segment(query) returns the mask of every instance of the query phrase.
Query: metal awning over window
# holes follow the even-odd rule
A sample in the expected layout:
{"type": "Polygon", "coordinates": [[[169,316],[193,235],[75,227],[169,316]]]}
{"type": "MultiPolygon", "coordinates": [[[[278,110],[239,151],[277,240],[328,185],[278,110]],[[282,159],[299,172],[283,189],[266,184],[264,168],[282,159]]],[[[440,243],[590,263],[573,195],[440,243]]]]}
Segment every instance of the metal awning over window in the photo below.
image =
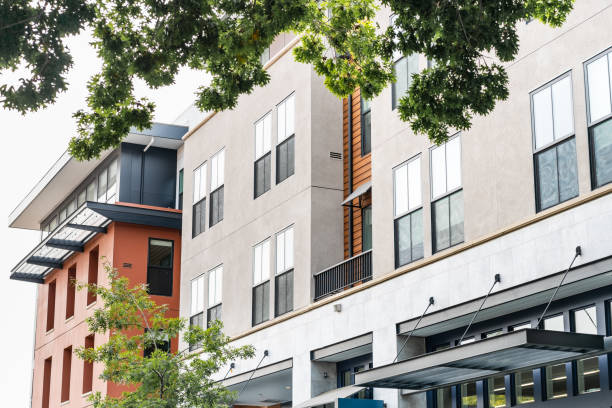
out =
{"type": "MultiPolygon", "coordinates": [[[[372,186],[371,181],[362,184],[353,191],[341,204],[343,206],[352,206],[352,201],[357,198],[360,198],[369,191],[370,191],[372,186]]],[[[358,206],[361,207],[361,205],[358,206]]]]}
{"type": "Polygon", "coordinates": [[[322,406],[322,405],[335,403],[337,399],[346,398],[351,396],[359,392],[365,388],[365,387],[350,385],[352,386],[348,386],[328,391],[297,405],[294,405],[293,408],[308,408],[322,406]]]}
{"type": "Polygon", "coordinates": [[[73,214],[65,220],[20,261],[11,271],[10,279],[40,283],[44,283],[44,277],[54,269],[61,269],[65,261],[76,252],[83,252],[86,243],[99,233],[106,233],[106,228],[111,222],[115,221],[180,229],[182,217],[181,213],[125,205],[90,202],[86,202],[73,214]]]}
{"type": "Polygon", "coordinates": [[[602,353],[605,349],[603,336],[532,329],[524,329],[468,344],[427,354],[396,363],[357,373],[355,383],[361,386],[413,390],[418,392],[481,379],[491,376],[505,374],[515,371],[534,368],[555,363],[559,363],[590,355],[602,353]]]}

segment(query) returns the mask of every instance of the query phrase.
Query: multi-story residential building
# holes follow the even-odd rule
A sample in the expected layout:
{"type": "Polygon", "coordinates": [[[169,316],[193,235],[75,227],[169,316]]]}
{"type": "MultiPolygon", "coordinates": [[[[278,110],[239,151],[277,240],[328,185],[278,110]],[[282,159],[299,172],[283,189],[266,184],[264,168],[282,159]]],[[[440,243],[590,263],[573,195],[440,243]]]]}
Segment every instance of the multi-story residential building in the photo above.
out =
{"type": "MultiPolygon", "coordinates": [[[[362,101],[358,91],[342,102],[331,95],[311,67],[294,62],[290,49],[299,41],[289,35],[281,36],[263,57],[272,82],[241,98],[234,110],[209,115],[183,137],[184,216],[180,314],[196,325],[220,318],[235,345],[250,344],[257,348],[256,359],[237,362],[218,378],[238,393],[235,405],[311,407],[346,403],[343,397],[356,396],[387,407],[501,407],[527,404],[534,407],[609,406],[612,399],[610,349],[612,284],[612,29],[612,3],[605,1],[577,1],[564,26],[554,29],[533,20],[519,25],[520,50],[515,60],[507,65],[510,95],[487,117],[475,117],[471,130],[450,135],[448,142],[438,147],[400,120],[395,108],[411,82],[411,74],[428,66],[424,56],[399,56],[395,62],[396,82],[371,101],[362,101]]],[[[393,18],[383,7],[376,18],[382,28],[393,18]]]]}
{"type": "MultiPolygon", "coordinates": [[[[168,304],[168,316],[175,317],[179,314],[181,252],[181,220],[180,201],[182,197],[180,175],[177,171],[177,150],[182,144],[181,137],[188,131],[186,127],[156,124],[149,131],[131,133],[120,147],[106,151],[96,160],[79,162],[64,154],[9,216],[9,227],[41,230],[41,241],[11,270],[11,278],[36,283],[38,288],[31,404],[32,408],[81,407],[90,406],[87,396],[94,390],[104,395],[119,396],[122,391],[120,386],[98,379],[104,367],[79,360],[74,354],[75,348],[99,345],[107,340],[107,336],[90,333],[85,321],[98,306],[95,294],[76,290],[73,282],[106,284],[105,263],[116,268],[120,276],[128,277],[131,284],[147,283],[153,299],[160,304],[168,304]]],[[[177,351],[178,340],[170,340],[169,349],[177,351]]]]}

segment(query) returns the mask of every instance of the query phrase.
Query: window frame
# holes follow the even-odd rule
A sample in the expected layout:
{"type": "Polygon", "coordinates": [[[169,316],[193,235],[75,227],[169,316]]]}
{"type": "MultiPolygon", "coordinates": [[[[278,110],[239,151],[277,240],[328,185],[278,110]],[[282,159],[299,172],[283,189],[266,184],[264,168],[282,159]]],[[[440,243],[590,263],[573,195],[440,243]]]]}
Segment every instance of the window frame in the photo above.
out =
{"type": "Polygon", "coordinates": [[[173,297],[174,271],[174,259],[175,261],[174,252],[175,246],[174,240],[167,239],[163,238],[150,237],[148,238],[147,267],[147,277],[148,293],[153,296],[173,297]],[[150,250],[151,246],[151,240],[165,241],[171,243],[171,254],[170,267],[152,266],[150,264],[151,258],[150,260],[151,252],[150,250]],[[151,267],[160,269],[164,269],[169,270],[170,274],[169,275],[169,294],[164,294],[154,293],[150,292],[149,279],[151,267]]]}
{"type": "Polygon", "coordinates": [[[204,161],[192,171],[193,178],[192,189],[192,239],[206,231],[206,210],[207,188],[208,161],[204,161]],[[195,217],[195,210],[196,206],[204,206],[199,219],[195,217]],[[196,198],[196,172],[199,172],[199,187],[198,189],[199,193],[196,198]],[[199,228],[199,232],[196,233],[196,224],[199,220],[203,221],[199,228]],[[204,177],[204,182],[202,182],[202,177],[204,177]],[[202,194],[202,187],[203,186],[204,191],[202,194]]]}
{"type": "Polygon", "coordinates": [[[210,160],[211,166],[210,188],[209,213],[208,221],[209,223],[209,229],[223,220],[224,197],[224,180],[225,158],[225,146],[212,156],[210,160]],[[217,181],[213,187],[213,163],[216,163],[216,175],[217,181]],[[215,197],[217,200],[217,218],[214,218],[215,212],[213,208],[215,197]],[[219,158],[223,159],[220,167],[219,163],[219,158]],[[220,178],[222,182],[218,182],[220,178]],[[219,204],[221,201],[223,204],[219,204]]]}
{"type": "Polygon", "coordinates": [[[270,295],[270,284],[271,254],[272,250],[271,245],[272,241],[270,236],[252,246],[252,272],[251,276],[252,280],[251,290],[252,298],[251,304],[252,308],[252,326],[255,326],[269,320],[269,311],[264,308],[265,304],[266,288],[267,284],[268,309],[269,309],[270,295]],[[255,314],[256,308],[256,291],[261,288],[262,292],[262,320],[258,321],[255,314]],[[256,252],[258,247],[261,247],[260,272],[261,274],[258,280],[256,278],[256,261],[257,263],[256,252]],[[267,258],[268,257],[267,273],[264,279],[264,256],[263,251],[267,242],[268,244],[267,258]]]}
{"type": "Polygon", "coordinates": [[[367,105],[367,111],[363,109],[365,99],[360,95],[360,119],[361,141],[361,158],[371,153],[372,134],[371,129],[371,100],[367,105]],[[370,124],[369,137],[370,135],[369,144],[369,150],[366,151],[366,144],[365,131],[364,122],[365,124],[364,118],[368,113],[370,116],[370,124]]]}
{"type": "MultiPolygon", "coordinates": [[[[275,261],[274,274],[275,276],[280,275],[291,270],[295,269],[295,231],[294,224],[291,224],[275,234],[275,256],[274,263],[275,261]],[[287,267],[287,261],[286,263],[287,256],[286,233],[291,230],[292,234],[292,238],[291,257],[292,261],[291,266],[287,267]],[[278,247],[279,237],[282,235],[283,241],[283,269],[279,270],[278,259],[278,247]]],[[[266,241],[264,240],[262,243],[266,241]]]]}

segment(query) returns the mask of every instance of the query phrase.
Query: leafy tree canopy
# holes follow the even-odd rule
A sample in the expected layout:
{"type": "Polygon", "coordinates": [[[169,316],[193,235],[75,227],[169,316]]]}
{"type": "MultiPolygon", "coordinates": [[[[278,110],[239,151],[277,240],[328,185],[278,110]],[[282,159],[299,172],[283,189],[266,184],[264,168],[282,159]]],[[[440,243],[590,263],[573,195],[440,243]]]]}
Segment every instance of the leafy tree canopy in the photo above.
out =
{"type": "Polygon", "coordinates": [[[86,320],[91,332],[108,335],[110,339],[105,343],[92,348],[80,348],[75,351],[80,358],[90,362],[101,362],[104,368],[101,378],[119,385],[127,386],[121,397],[104,396],[98,391],[89,397],[95,408],[207,408],[228,407],[232,405],[236,395],[213,380],[213,375],[231,362],[252,357],[255,352],[251,346],[235,347],[229,346],[229,338],[221,332],[222,325],[218,322],[205,330],[198,326],[187,327],[184,319],[166,317],[167,307],[158,305],[150,298],[145,285],[130,286],[127,278],[119,276],[109,264],[105,263],[109,284],[105,286],[78,284],[78,288],[84,288],[97,295],[104,307],[95,310],[94,315],[86,320]],[[176,353],[168,352],[167,341],[176,341],[182,332],[187,344],[199,344],[198,353],[189,353],[187,349],[176,353]]]}
{"type": "Polygon", "coordinates": [[[292,31],[301,36],[301,43],[292,51],[298,61],[312,64],[332,93],[343,98],[359,86],[365,98],[376,96],[393,80],[393,55],[421,54],[433,62],[432,67],[413,76],[409,91],[399,104],[399,117],[411,124],[412,129],[438,143],[447,139],[451,130],[469,130],[473,116],[490,113],[496,102],[508,97],[508,76],[502,64],[514,59],[518,50],[517,24],[527,19],[535,19],[555,27],[561,25],[572,8],[574,0],[326,0],[0,0],[0,68],[14,69],[23,62],[32,73],[17,86],[0,85],[0,100],[4,107],[24,112],[39,109],[54,101],[58,93],[66,89],[65,76],[73,61],[65,45],[66,37],[88,28],[93,30],[96,48],[103,64],[101,72],[91,77],[86,108],[75,113],[79,134],[70,142],[70,151],[75,158],[86,159],[98,156],[104,149],[117,146],[132,126],[143,129],[151,125],[155,106],[150,101],[134,96],[133,80],[140,77],[152,88],[170,85],[181,67],[207,71],[212,75],[212,83],[197,87],[195,105],[202,110],[219,111],[235,107],[238,97],[268,83],[270,79],[259,57],[279,33],[292,31]],[[373,21],[380,6],[389,7],[395,16],[393,23],[385,30],[373,21]]]}

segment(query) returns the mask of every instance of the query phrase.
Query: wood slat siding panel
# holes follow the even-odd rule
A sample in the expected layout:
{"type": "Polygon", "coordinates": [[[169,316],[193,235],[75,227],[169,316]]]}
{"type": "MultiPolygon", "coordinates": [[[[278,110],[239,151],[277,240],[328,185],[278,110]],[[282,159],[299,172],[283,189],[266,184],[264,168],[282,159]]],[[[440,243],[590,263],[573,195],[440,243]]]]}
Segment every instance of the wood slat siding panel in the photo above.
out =
{"type": "MultiPolygon", "coordinates": [[[[352,94],[352,115],[353,123],[351,148],[353,155],[353,171],[351,175],[348,174],[349,167],[348,158],[349,149],[348,126],[348,98],[343,99],[343,171],[344,195],[345,199],[349,194],[349,177],[351,177],[353,182],[353,190],[360,185],[371,180],[371,153],[361,157],[361,105],[360,90],[358,89],[352,94]]],[[[353,211],[353,255],[360,253],[362,250],[362,222],[361,211],[356,207],[353,211]]],[[[344,217],[344,255],[345,259],[349,257],[349,210],[346,206],[343,213],[344,217]]],[[[371,203],[371,197],[368,193],[363,199],[362,204],[365,207],[371,203]]],[[[355,199],[353,204],[358,206],[359,200],[355,199]]]]}

